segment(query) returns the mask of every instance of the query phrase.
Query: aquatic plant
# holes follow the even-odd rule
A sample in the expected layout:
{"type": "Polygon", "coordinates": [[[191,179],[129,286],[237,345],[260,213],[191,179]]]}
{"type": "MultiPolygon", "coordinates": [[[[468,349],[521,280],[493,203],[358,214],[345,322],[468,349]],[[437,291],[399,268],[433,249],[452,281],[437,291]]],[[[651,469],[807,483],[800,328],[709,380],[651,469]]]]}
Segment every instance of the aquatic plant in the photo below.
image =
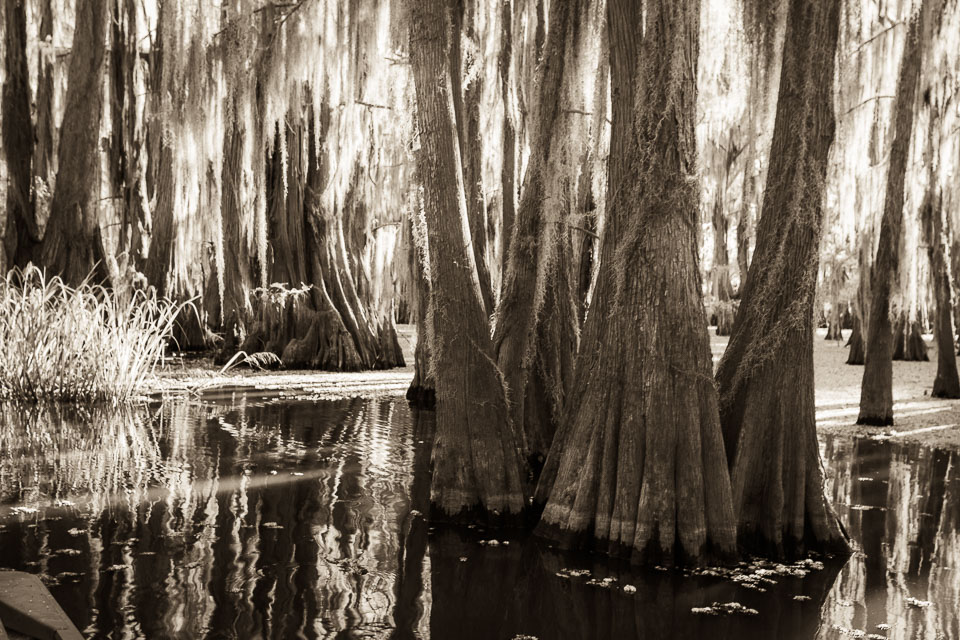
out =
{"type": "Polygon", "coordinates": [[[161,357],[178,314],[186,306],[159,299],[152,290],[135,289],[119,295],[87,279],[76,287],[67,286],[59,277],[48,278],[38,267],[29,265],[23,269],[12,269],[0,283],[0,398],[32,401],[53,400],[76,402],[124,401],[137,394],[161,357]]]}

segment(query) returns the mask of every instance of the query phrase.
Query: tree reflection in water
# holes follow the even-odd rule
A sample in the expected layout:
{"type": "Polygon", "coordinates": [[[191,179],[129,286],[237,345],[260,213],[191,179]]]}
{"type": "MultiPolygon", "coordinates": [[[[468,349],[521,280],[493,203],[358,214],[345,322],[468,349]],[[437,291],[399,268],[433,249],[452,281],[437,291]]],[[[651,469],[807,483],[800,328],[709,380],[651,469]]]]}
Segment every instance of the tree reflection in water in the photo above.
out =
{"type": "Polygon", "coordinates": [[[127,410],[0,406],[0,567],[39,572],[77,625],[96,637],[236,638],[512,638],[520,633],[545,638],[712,637],[830,638],[857,629],[892,637],[958,637],[960,486],[957,454],[894,443],[834,438],[823,442],[829,489],[860,550],[843,568],[832,563],[804,578],[779,578],[762,593],[719,578],[654,571],[639,572],[595,556],[563,555],[517,535],[496,546],[478,544],[489,535],[481,530],[432,530],[422,517],[428,510],[433,413],[412,411],[399,399],[328,401],[224,392],[199,398],[177,397],[127,410]],[[714,602],[736,601],[760,611],[757,616],[702,616],[690,611],[714,602]],[[587,584],[587,577],[558,577],[564,568],[589,569],[595,578],[616,577],[613,589],[587,584]],[[934,602],[928,609],[909,606],[907,597],[934,602]],[[634,584],[635,594],[619,587],[634,584]]]}

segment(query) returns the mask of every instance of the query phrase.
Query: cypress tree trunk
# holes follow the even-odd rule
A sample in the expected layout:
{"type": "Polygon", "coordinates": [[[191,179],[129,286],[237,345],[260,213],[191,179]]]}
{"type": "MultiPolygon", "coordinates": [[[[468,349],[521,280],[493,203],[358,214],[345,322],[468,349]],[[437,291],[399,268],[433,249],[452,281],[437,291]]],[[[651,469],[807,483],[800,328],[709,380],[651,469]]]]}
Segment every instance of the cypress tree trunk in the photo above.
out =
{"type": "Polygon", "coordinates": [[[939,133],[940,113],[937,105],[931,105],[926,160],[929,168],[927,192],[921,210],[921,216],[929,261],[936,306],[934,317],[934,331],[937,350],[937,369],[932,392],[933,397],[960,398],[960,377],[958,373],[954,343],[955,339],[953,285],[951,269],[949,219],[944,211],[938,178],[939,152],[937,141],[939,133]]]}
{"type": "Polygon", "coordinates": [[[2,122],[2,147],[8,170],[6,196],[6,225],[4,246],[8,268],[15,266],[23,267],[33,259],[33,253],[40,240],[31,191],[32,186],[31,161],[34,150],[34,133],[30,111],[30,91],[26,49],[27,45],[25,0],[4,0],[4,77],[0,118],[2,122]]]}
{"type": "MultiPolygon", "coordinates": [[[[38,80],[37,84],[35,144],[32,171],[39,193],[35,193],[35,214],[38,224],[45,222],[48,214],[55,168],[55,150],[54,146],[55,126],[53,119],[53,99],[54,95],[53,56],[44,54],[42,50],[38,53],[38,80]]],[[[39,41],[52,43],[53,31],[53,12],[51,4],[52,0],[43,0],[41,7],[41,18],[39,32],[39,41]]]]}
{"type": "Polygon", "coordinates": [[[953,322],[953,290],[950,263],[947,225],[941,198],[928,192],[928,199],[923,208],[923,214],[929,222],[929,230],[928,251],[934,287],[936,306],[934,322],[934,330],[937,347],[937,371],[932,392],[933,397],[960,398],[960,382],[954,349],[955,328],[953,322]]]}
{"type": "Polygon", "coordinates": [[[767,186],[757,233],[757,243],[733,333],[717,371],[724,441],[730,465],[733,500],[742,548],[779,557],[811,549],[847,549],[846,538],[823,492],[823,479],[816,436],[813,367],[814,305],[828,152],[834,136],[833,84],[840,6],[833,0],[791,0],[767,186]]]}
{"type": "Polygon", "coordinates": [[[451,38],[451,77],[453,89],[455,112],[458,125],[458,136],[473,253],[477,268],[480,287],[486,313],[492,315],[495,305],[490,272],[487,262],[487,220],[482,181],[482,153],[483,147],[480,129],[480,104],[482,95],[483,79],[481,48],[476,29],[477,0],[456,0],[453,30],[455,36],[451,38]],[[464,78],[467,84],[463,87],[464,78]]]}
{"type": "Polygon", "coordinates": [[[643,562],[701,561],[711,554],[730,556],[735,553],[735,529],[701,289],[697,255],[698,214],[694,125],[700,3],[695,1],[661,0],[642,4],[634,0],[611,0],[608,7],[612,101],[612,122],[606,221],[599,278],[591,312],[587,315],[571,401],[540,480],[538,497],[547,501],[537,532],[566,546],[593,545],[643,562]]]}
{"type": "Polygon", "coordinates": [[[423,408],[433,408],[435,404],[435,381],[433,376],[431,360],[431,348],[433,327],[429,310],[431,290],[430,285],[428,248],[420,212],[423,204],[418,200],[418,207],[404,223],[409,231],[409,268],[414,282],[412,288],[413,306],[415,310],[415,321],[417,329],[417,340],[414,356],[414,377],[406,393],[406,398],[411,404],[423,408]],[[412,220],[415,215],[418,219],[416,232],[412,220]]]}
{"type": "Polygon", "coordinates": [[[846,362],[849,365],[861,365],[864,363],[865,351],[865,343],[863,338],[861,313],[858,309],[854,315],[852,330],[846,346],[850,348],[846,362]]]}
{"type": "Polygon", "coordinates": [[[98,266],[93,276],[95,282],[104,282],[107,276],[98,218],[100,131],[102,108],[101,84],[103,75],[107,13],[106,0],[78,0],[76,11],[76,24],[69,69],[63,122],[61,128],[56,185],[41,250],[41,263],[53,273],[61,275],[68,284],[77,285],[98,266]]]}
{"type": "Polygon", "coordinates": [[[468,511],[482,510],[495,519],[518,515],[524,506],[517,442],[509,419],[503,387],[493,356],[471,243],[454,115],[449,56],[450,6],[443,0],[430,0],[412,4],[410,20],[410,55],[416,92],[419,135],[418,168],[423,184],[425,217],[428,235],[434,330],[433,355],[436,375],[437,417],[431,502],[440,515],[454,517],[468,511]]]}
{"type": "Polygon", "coordinates": [[[222,272],[218,274],[221,284],[221,327],[224,333],[224,341],[216,359],[217,363],[224,362],[236,353],[246,338],[247,324],[251,316],[249,293],[251,289],[251,281],[249,251],[241,230],[242,206],[241,186],[243,182],[243,140],[245,133],[238,114],[234,113],[226,119],[229,123],[224,149],[222,170],[221,229],[223,259],[222,272]]]}
{"type": "Polygon", "coordinates": [[[893,425],[892,363],[893,347],[893,335],[890,318],[890,292],[899,264],[899,247],[903,215],[905,177],[914,118],[914,105],[921,64],[920,17],[915,15],[911,17],[899,73],[894,111],[894,137],[891,149],[883,214],[881,222],[879,244],[871,275],[871,303],[866,335],[865,367],[861,387],[860,409],[857,424],[880,425],[893,425]]]}
{"type": "Polygon", "coordinates": [[[907,312],[903,311],[899,315],[894,331],[894,348],[892,360],[909,361],[928,361],[927,348],[921,332],[919,322],[910,320],[907,312]]]}
{"type": "Polygon", "coordinates": [[[551,419],[526,422],[526,401],[546,407],[550,396],[563,397],[567,366],[549,367],[559,379],[544,380],[543,358],[553,362],[563,361],[570,349],[570,341],[564,338],[570,323],[558,315],[568,315],[575,322],[575,306],[557,304],[568,302],[571,286],[565,254],[571,250],[566,231],[560,229],[562,212],[560,202],[548,202],[547,183],[559,181],[562,159],[555,144],[554,132],[559,129],[560,111],[560,99],[568,50],[575,46],[573,38],[581,6],[579,2],[559,2],[551,13],[551,24],[537,82],[538,94],[534,101],[538,111],[532,121],[531,152],[523,182],[520,205],[516,215],[509,258],[505,272],[493,339],[499,368],[505,379],[512,420],[523,436],[526,456],[545,457],[557,426],[551,419]],[[543,339],[550,333],[540,333],[541,321],[552,321],[559,343],[543,339]]]}
{"type": "MultiPolygon", "coordinates": [[[[712,223],[714,235],[713,292],[717,299],[722,302],[729,301],[733,294],[729,271],[729,256],[727,248],[727,239],[728,225],[723,206],[722,195],[718,194],[713,206],[712,223]]],[[[729,331],[721,334],[719,325],[717,335],[729,335],[729,331]]],[[[723,176],[724,181],[727,176],[723,176]]]]}
{"type": "Polygon", "coordinates": [[[513,0],[501,0],[501,48],[498,62],[501,84],[501,93],[504,106],[502,150],[503,158],[501,170],[502,205],[501,228],[501,279],[506,272],[510,253],[510,244],[512,237],[517,204],[516,170],[517,154],[517,140],[515,104],[516,100],[516,92],[512,61],[513,55],[513,0]]]}

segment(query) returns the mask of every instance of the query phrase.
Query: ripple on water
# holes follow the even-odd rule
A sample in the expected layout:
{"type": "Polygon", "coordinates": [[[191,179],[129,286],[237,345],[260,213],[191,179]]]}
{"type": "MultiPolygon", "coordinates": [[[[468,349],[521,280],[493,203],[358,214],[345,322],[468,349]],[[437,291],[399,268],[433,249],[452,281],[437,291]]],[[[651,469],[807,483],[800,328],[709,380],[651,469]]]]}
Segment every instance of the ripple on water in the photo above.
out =
{"type": "Polygon", "coordinates": [[[640,571],[593,556],[561,554],[518,535],[474,529],[458,532],[426,525],[432,414],[413,411],[396,397],[331,401],[232,390],[199,398],[174,398],[124,410],[0,406],[0,567],[39,572],[76,624],[94,636],[131,637],[386,637],[399,627],[407,637],[462,638],[710,638],[958,637],[960,530],[960,461],[956,453],[900,443],[830,437],[821,442],[827,473],[827,490],[859,549],[845,564],[824,559],[823,565],[782,565],[753,561],[727,571],[640,571]]]}

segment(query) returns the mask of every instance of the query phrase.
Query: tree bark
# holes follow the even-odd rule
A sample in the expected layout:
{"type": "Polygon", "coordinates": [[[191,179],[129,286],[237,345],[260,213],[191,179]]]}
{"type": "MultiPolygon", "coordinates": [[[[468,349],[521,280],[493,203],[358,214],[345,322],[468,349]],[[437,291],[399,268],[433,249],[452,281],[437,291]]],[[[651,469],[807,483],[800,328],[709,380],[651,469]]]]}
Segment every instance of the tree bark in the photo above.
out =
{"type": "Polygon", "coordinates": [[[493,356],[471,242],[453,106],[449,44],[452,6],[442,0],[432,0],[415,3],[410,10],[410,54],[416,93],[419,136],[418,167],[423,184],[425,216],[428,236],[434,329],[433,357],[436,375],[437,419],[431,501],[437,514],[443,517],[467,516],[472,510],[484,511],[493,521],[518,516],[524,505],[517,441],[507,411],[503,386],[493,356]]]}
{"type": "Polygon", "coordinates": [[[953,284],[951,268],[949,219],[944,210],[936,168],[939,164],[939,149],[937,143],[940,119],[938,105],[930,105],[930,122],[928,126],[928,151],[926,159],[929,168],[927,192],[921,208],[921,215],[928,256],[936,306],[934,317],[934,334],[937,350],[937,369],[932,392],[933,397],[960,398],[960,378],[956,364],[953,284]]]}
{"type": "Polygon", "coordinates": [[[221,328],[225,335],[216,362],[224,362],[235,354],[240,348],[247,336],[247,324],[251,316],[250,299],[251,281],[249,251],[241,230],[242,206],[241,186],[243,182],[243,140],[245,132],[238,115],[234,113],[226,118],[229,128],[224,146],[221,182],[222,186],[220,231],[222,244],[222,272],[218,273],[221,297],[221,328]]]}
{"type": "Polygon", "coordinates": [[[908,361],[928,361],[927,347],[922,335],[919,322],[915,320],[911,321],[907,312],[903,311],[899,314],[894,331],[894,348],[891,360],[908,361]]]}
{"type": "Polygon", "coordinates": [[[4,77],[2,97],[2,146],[7,168],[5,251],[8,268],[23,267],[32,260],[35,249],[40,240],[32,195],[31,159],[34,151],[34,132],[30,111],[30,91],[27,58],[26,11],[25,0],[4,0],[4,77]]]}
{"type": "MultiPolygon", "coordinates": [[[[733,290],[730,278],[729,266],[729,255],[727,247],[727,241],[728,223],[724,211],[722,195],[718,194],[713,206],[712,224],[714,235],[714,252],[712,278],[714,296],[721,302],[728,302],[733,297],[733,290]]],[[[717,335],[729,335],[729,332],[719,333],[719,325],[717,335]]],[[[722,179],[726,179],[725,174],[722,179]]]]}
{"type": "Polygon", "coordinates": [[[899,266],[899,248],[904,208],[904,187],[914,115],[914,106],[921,65],[922,52],[919,15],[911,16],[899,73],[894,111],[894,137],[891,149],[883,214],[881,221],[879,244],[871,275],[872,296],[866,336],[865,367],[861,387],[860,410],[856,424],[881,425],[893,425],[892,363],[893,339],[890,316],[890,298],[892,283],[899,266]]]}
{"type": "Polygon", "coordinates": [[[480,129],[480,105],[483,85],[482,56],[476,28],[476,0],[455,0],[453,34],[451,41],[451,74],[455,111],[458,127],[458,137],[472,246],[485,312],[492,315],[495,305],[490,272],[487,262],[487,219],[482,180],[482,154],[483,146],[480,129]]]}
{"type": "MultiPolygon", "coordinates": [[[[48,216],[50,200],[52,193],[54,176],[56,172],[55,161],[55,125],[53,118],[53,106],[54,90],[53,55],[45,54],[41,48],[38,54],[38,76],[36,101],[36,113],[35,144],[32,170],[37,189],[34,195],[35,205],[35,214],[38,224],[45,223],[48,216]]],[[[39,32],[39,41],[52,43],[53,31],[53,12],[51,4],[52,0],[43,0],[41,7],[41,18],[39,32]]]]}
{"type": "Polygon", "coordinates": [[[735,552],[735,530],[703,304],[697,254],[698,206],[697,201],[695,115],[700,2],[663,0],[642,4],[633,0],[611,0],[608,7],[612,101],[612,122],[606,219],[600,271],[594,301],[585,323],[573,392],[538,487],[538,498],[547,500],[538,533],[568,546],[596,546],[644,563],[700,562],[711,555],[732,556],[735,552]]]}
{"type": "Polygon", "coordinates": [[[517,204],[517,188],[516,184],[517,158],[516,90],[513,69],[513,0],[501,0],[501,45],[498,63],[501,83],[501,93],[504,111],[502,148],[503,160],[501,170],[502,207],[501,224],[501,279],[506,272],[510,253],[510,246],[513,230],[517,204]]]}
{"type": "Polygon", "coordinates": [[[846,550],[846,537],[823,491],[823,478],[816,435],[813,366],[814,305],[823,215],[822,208],[828,153],[835,131],[832,92],[840,6],[833,0],[791,0],[767,185],[757,232],[757,242],[732,337],[717,370],[723,435],[730,467],[733,498],[742,549],[781,557],[814,549],[846,550]]]}
{"type": "Polygon", "coordinates": [[[95,282],[105,282],[107,277],[98,217],[100,132],[103,99],[101,89],[104,65],[107,12],[106,0],[79,0],[76,9],[76,25],[68,75],[68,85],[59,147],[57,179],[50,214],[41,249],[41,262],[51,273],[59,275],[69,284],[77,285],[92,273],[95,282]]]}
{"type": "MultiPolygon", "coordinates": [[[[513,423],[521,432],[526,457],[545,457],[556,429],[551,419],[527,422],[525,405],[528,401],[542,406],[549,405],[549,397],[563,398],[570,371],[562,366],[552,369],[559,379],[545,380],[542,358],[561,363],[570,349],[570,323],[563,318],[551,318],[557,314],[569,314],[575,323],[575,305],[557,306],[567,302],[571,291],[568,254],[571,250],[563,218],[562,206],[548,191],[548,183],[562,181],[563,160],[554,135],[560,128],[560,109],[565,63],[575,44],[574,36],[581,7],[581,2],[563,2],[554,7],[543,59],[535,86],[539,89],[534,101],[539,110],[532,119],[531,153],[522,185],[520,205],[516,215],[507,269],[504,273],[493,341],[500,370],[504,376],[513,423]],[[542,321],[553,322],[559,342],[547,341],[539,326],[542,321]]],[[[540,416],[554,415],[559,418],[558,411],[540,416]]]]}
{"type": "Polygon", "coordinates": [[[436,387],[432,369],[431,346],[433,339],[433,328],[431,314],[429,310],[431,295],[429,272],[429,259],[425,225],[422,219],[422,203],[418,198],[418,205],[405,222],[410,239],[408,256],[410,272],[413,279],[412,293],[417,331],[417,340],[414,356],[414,377],[406,393],[406,399],[415,406],[423,408],[434,408],[436,399],[435,391],[436,387]],[[414,217],[416,221],[417,230],[414,230],[414,217]]]}

